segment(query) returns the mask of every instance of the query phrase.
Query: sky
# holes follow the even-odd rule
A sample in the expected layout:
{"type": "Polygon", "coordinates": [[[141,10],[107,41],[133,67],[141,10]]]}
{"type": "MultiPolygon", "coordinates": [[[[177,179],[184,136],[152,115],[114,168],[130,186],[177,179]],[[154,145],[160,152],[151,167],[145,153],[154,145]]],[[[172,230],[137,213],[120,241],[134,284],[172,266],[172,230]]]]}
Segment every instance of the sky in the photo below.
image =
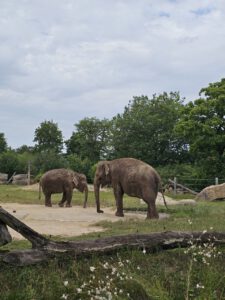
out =
{"type": "Polygon", "coordinates": [[[124,107],[136,96],[147,95],[150,99],[153,94],[159,94],[163,92],[178,91],[186,102],[198,99],[200,88],[207,87],[209,83],[219,81],[224,77],[225,67],[225,0],[114,0],[0,0],[0,132],[4,133],[8,145],[14,149],[24,145],[33,146],[34,133],[43,121],[52,121],[58,124],[58,128],[62,131],[65,140],[70,138],[75,128],[74,124],[86,117],[110,118],[124,111],[124,107]]]}

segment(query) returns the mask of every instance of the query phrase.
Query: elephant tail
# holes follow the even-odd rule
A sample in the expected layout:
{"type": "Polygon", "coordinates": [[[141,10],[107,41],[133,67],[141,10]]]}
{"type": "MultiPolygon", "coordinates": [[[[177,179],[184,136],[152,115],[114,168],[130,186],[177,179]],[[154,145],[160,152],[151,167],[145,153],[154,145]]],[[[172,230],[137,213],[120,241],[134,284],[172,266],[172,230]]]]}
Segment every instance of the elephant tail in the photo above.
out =
{"type": "Polygon", "coordinates": [[[168,210],[168,208],[164,195],[163,189],[162,187],[161,192],[163,198],[164,204],[167,210],[168,210]]]}
{"type": "Polygon", "coordinates": [[[162,187],[162,182],[159,176],[159,191],[161,192],[163,199],[164,204],[167,210],[168,210],[168,207],[165,199],[163,185],[162,187]]]}

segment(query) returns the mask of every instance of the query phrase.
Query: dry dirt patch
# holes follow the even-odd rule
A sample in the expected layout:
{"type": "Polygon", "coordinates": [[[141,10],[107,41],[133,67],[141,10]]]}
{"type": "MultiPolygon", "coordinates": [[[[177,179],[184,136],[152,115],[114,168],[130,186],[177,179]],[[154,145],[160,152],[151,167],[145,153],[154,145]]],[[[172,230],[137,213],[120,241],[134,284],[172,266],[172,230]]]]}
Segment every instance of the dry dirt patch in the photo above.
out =
{"type": "MultiPolygon", "coordinates": [[[[70,208],[62,208],[55,205],[51,208],[46,207],[43,205],[21,204],[13,203],[1,203],[2,207],[17,218],[36,231],[42,234],[50,235],[71,236],[75,236],[91,232],[103,231],[104,229],[99,226],[93,225],[98,222],[106,220],[113,222],[120,220],[137,219],[145,219],[146,215],[144,214],[140,214],[126,213],[124,218],[120,218],[116,217],[112,208],[104,208],[104,214],[96,214],[96,208],[92,207],[89,207],[85,209],[79,206],[74,206],[70,208]]],[[[20,234],[13,230],[14,229],[9,228],[11,234],[13,238],[20,239],[24,238],[20,234]]]]}

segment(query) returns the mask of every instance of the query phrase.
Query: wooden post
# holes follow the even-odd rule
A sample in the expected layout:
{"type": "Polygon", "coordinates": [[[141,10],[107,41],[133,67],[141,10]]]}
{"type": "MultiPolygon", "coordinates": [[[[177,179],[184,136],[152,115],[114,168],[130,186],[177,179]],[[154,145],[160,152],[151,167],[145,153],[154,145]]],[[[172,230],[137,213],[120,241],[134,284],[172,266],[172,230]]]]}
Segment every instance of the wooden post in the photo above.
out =
{"type": "Polygon", "coordinates": [[[218,185],[219,183],[218,177],[216,177],[215,180],[215,185],[218,185]]]}
{"type": "Polygon", "coordinates": [[[177,179],[178,178],[174,177],[174,193],[176,196],[177,192],[177,179]]]}
{"type": "Polygon", "coordinates": [[[28,179],[27,184],[30,185],[30,181],[31,173],[30,175],[31,171],[31,163],[32,162],[28,161],[28,179]]]}

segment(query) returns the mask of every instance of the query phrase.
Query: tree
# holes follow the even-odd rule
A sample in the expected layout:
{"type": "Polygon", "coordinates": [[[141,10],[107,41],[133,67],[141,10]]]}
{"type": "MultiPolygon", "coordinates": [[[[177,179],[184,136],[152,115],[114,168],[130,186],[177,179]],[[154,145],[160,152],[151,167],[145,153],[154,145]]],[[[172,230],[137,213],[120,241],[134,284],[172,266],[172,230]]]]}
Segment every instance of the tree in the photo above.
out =
{"type": "Polygon", "coordinates": [[[176,136],[174,129],[176,122],[178,121],[182,104],[179,93],[169,93],[171,94],[164,93],[157,96],[155,94],[151,100],[146,96],[134,97],[124,109],[124,113],[115,117],[113,121],[113,137],[114,153],[115,157],[134,157],[147,162],[155,166],[178,162],[181,160],[186,159],[187,150],[184,141],[176,136]]]}
{"type": "Polygon", "coordinates": [[[36,142],[36,143],[35,147],[37,151],[54,151],[59,154],[62,150],[63,146],[63,138],[62,133],[58,128],[58,124],[53,122],[54,121],[45,121],[40,124],[40,125],[35,131],[34,142],[36,142]]]}
{"type": "Polygon", "coordinates": [[[20,172],[19,162],[18,155],[13,151],[7,151],[1,154],[0,155],[0,169],[2,173],[5,173],[9,175],[8,177],[10,178],[14,172],[20,172]]]}
{"type": "Polygon", "coordinates": [[[2,153],[6,151],[7,151],[7,143],[5,138],[4,133],[0,133],[0,153],[2,153]]]}
{"type": "Polygon", "coordinates": [[[198,99],[193,102],[190,102],[184,107],[182,116],[176,127],[176,130],[180,136],[184,136],[190,148],[190,152],[194,158],[195,162],[202,168],[202,171],[205,176],[224,176],[225,152],[225,79],[222,79],[220,82],[212,83],[206,88],[201,89],[200,94],[206,96],[198,99]]]}
{"type": "Polygon", "coordinates": [[[110,121],[106,119],[102,120],[95,118],[85,118],[75,125],[77,131],[73,132],[71,138],[65,142],[67,147],[67,154],[75,154],[82,159],[88,158],[92,163],[92,164],[98,161],[107,157],[109,149],[108,148],[108,144],[110,128],[110,121]]]}

